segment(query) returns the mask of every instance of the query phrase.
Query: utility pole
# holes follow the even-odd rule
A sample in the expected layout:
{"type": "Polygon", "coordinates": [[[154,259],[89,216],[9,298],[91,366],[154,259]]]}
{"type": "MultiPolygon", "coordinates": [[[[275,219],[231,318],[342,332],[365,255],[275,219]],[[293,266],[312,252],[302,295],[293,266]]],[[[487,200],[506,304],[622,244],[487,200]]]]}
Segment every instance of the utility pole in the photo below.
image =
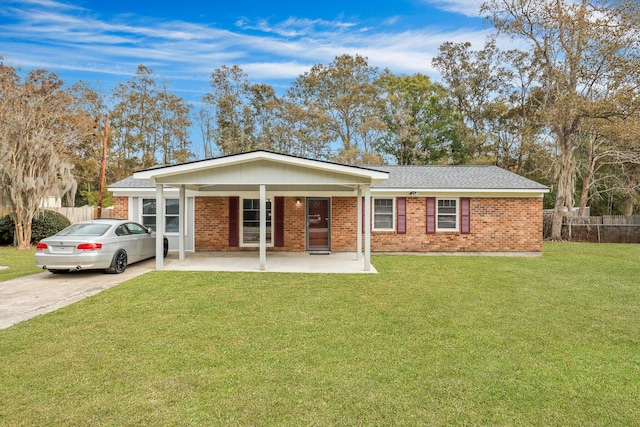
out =
{"type": "Polygon", "coordinates": [[[101,218],[102,212],[103,198],[105,177],[106,173],[106,166],[108,145],[109,125],[109,117],[108,114],[105,118],[105,131],[103,140],[103,144],[102,157],[100,178],[99,189],[98,210],[97,217],[101,218]]]}

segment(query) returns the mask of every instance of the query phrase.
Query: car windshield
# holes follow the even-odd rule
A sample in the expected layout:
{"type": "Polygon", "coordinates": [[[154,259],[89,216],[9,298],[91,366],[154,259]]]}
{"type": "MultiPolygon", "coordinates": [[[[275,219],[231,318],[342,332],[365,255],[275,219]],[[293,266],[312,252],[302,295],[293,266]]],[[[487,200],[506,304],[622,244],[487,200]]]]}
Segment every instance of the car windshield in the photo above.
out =
{"type": "Polygon", "coordinates": [[[56,234],[59,236],[100,236],[104,234],[108,231],[111,225],[107,224],[80,223],[69,226],[56,234]]]}

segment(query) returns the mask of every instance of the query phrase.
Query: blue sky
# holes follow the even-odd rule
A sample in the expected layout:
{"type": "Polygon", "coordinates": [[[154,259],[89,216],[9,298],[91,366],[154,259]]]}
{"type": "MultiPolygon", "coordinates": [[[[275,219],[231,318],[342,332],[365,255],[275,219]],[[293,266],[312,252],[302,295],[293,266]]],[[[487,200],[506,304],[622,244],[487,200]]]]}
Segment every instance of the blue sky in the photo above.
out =
{"type": "Polygon", "coordinates": [[[482,47],[487,31],[478,12],[480,0],[326,0],[319,2],[235,0],[194,1],[188,0],[77,0],[0,0],[0,52],[5,64],[20,67],[24,72],[36,68],[45,68],[55,72],[69,84],[81,79],[109,93],[115,84],[131,79],[139,63],[151,68],[157,76],[167,78],[174,93],[195,105],[209,89],[209,76],[217,67],[238,64],[254,82],[270,84],[282,94],[292,81],[318,63],[328,64],[338,55],[346,53],[367,56],[370,64],[400,74],[424,73],[438,80],[430,61],[444,41],[471,42],[478,48],[482,47]]]}

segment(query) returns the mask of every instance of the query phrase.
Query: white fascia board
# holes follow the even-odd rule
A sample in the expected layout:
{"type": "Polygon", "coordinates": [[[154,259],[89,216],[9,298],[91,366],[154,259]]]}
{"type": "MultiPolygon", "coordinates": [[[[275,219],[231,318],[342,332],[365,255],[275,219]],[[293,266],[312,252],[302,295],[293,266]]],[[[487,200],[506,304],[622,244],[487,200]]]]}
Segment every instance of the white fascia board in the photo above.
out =
{"type": "Polygon", "coordinates": [[[510,197],[542,198],[544,194],[549,192],[549,189],[427,189],[423,188],[407,189],[377,188],[371,188],[372,195],[398,196],[419,197],[427,197],[431,196],[442,197],[510,197]]]}
{"type": "Polygon", "coordinates": [[[258,160],[267,160],[310,168],[342,173],[357,176],[370,178],[374,184],[384,181],[389,178],[389,173],[370,169],[330,163],[309,159],[298,158],[280,154],[267,152],[252,152],[237,155],[179,165],[162,167],[138,172],[134,173],[133,177],[137,179],[153,179],[175,175],[183,173],[233,165],[258,160]]]}

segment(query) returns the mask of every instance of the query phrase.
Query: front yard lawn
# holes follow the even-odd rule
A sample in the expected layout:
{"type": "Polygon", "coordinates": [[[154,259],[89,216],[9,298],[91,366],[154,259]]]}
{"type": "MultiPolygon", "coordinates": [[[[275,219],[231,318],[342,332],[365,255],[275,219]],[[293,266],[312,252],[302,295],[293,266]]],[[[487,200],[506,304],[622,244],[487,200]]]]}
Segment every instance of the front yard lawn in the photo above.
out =
{"type": "Polygon", "coordinates": [[[17,251],[14,247],[0,246],[0,282],[28,275],[40,272],[43,270],[38,269],[34,261],[35,246],[33,249],[25,251],[17,251]],[[2,268],[4,267],[11,267],[9,268],[2,268]]]}
{"type": "Polygon", "coordinates": [[[547,244],[542,258],[373,256],[378,275],[327,275],[258,273],[152,272],[60,310],[0,331],[0,425],[199,425],[638,425],[640,412],[640,245],[547,244]]]}

